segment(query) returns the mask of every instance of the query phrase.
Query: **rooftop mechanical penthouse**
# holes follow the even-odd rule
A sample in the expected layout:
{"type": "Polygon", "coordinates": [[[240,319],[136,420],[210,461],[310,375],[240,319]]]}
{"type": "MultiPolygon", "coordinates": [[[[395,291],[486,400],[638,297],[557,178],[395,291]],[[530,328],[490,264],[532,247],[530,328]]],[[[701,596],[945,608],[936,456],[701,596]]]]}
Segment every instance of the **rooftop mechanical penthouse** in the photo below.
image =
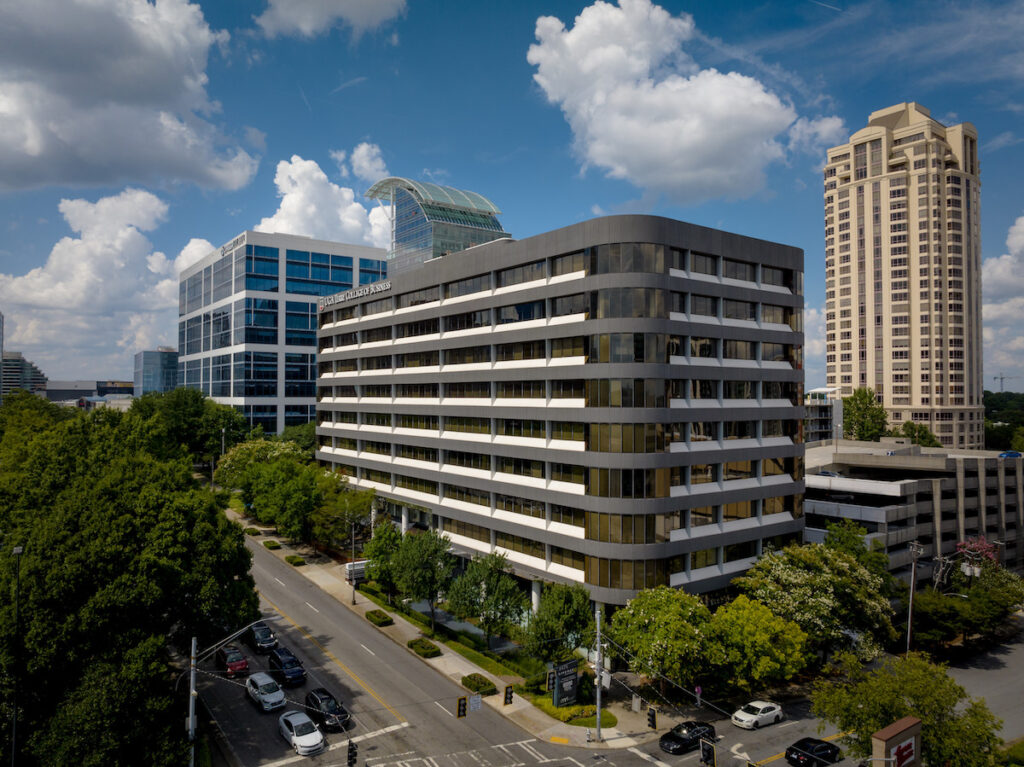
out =
{"type": "Polygon", "coordinates": [[[504,239],[435,259],[373,287],[379,292],[319,299],[317,407],[318,459],[351,476],[354,486],[375,488],[403,529],[415,524],[443,531],[461,556],[497,551],[507,555],[517,574],[534,582],[535,597],[543,580],[586,583],[596,601],[621,605],[640,589],[666,583],[699,593],[716,592],[751,565],[764,549],[799,539],[802,529],[802,250],[663,218],[631,215],[600,218],[519,241],[504,239]]]}

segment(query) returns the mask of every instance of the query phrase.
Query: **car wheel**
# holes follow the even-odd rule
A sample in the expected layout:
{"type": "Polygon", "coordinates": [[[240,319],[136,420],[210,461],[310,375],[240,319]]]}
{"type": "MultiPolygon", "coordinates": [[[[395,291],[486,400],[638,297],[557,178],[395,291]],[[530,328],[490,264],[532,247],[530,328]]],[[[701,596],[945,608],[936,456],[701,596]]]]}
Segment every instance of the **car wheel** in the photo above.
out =
{"type": "Polygon", "coordinates": [[[755,730],[759,728],[759,723],[756,719],[752,724],[752,728],[755,729],[755,730]]]}
{"type": "Polygon", "coordinates": [[[777,715],[774,721],[776,723],[780,722],[782,717],[780,713],[779,715],[777,715]]]}

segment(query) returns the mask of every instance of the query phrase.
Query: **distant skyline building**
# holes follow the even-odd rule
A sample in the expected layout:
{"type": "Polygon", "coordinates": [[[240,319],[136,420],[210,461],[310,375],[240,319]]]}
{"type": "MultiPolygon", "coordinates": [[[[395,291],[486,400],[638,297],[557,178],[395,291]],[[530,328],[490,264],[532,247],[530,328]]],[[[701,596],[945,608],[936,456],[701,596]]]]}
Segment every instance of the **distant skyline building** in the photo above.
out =
{"type": "Polygon", "coordinates": [[[805,391],[804,397],[805,419],[805,444],[842,438],[843,418],[843,403],[837,388],[821,387],[805,391]]]}
{"type": "Polygon", "coordinates": [[[384,249],[319,240],[291,234],[257,232],[247,230],[180,273],[177,384],[199,390],[219,402],[237,407],[251,426],[261,425],[266,433],[280,433],[285,426],[305,424],[315,416],[317,298],[379,281],[387,275],[384,249]]]}
{"type": "Polygon", "coordinates": [[[134,354],[134,370],[133,393],[135,397],[140,397],[149,392],[166,392],[174,390],[177,386],[177,373],[178,353],[176,349],[171,347],[159,347],[155,350],[141,351],[134,354]]]}
{"type": "Polygon", "coordinates": [[[317,458],[350,477],[354,487],[375,489],[387,513],[402,522],[444,532],[459,556],[504,553],[517,575],[531,581],[536,606],[543,581],[585,584],[597,602],[622,605],[642,589],[664,584],[716,598],[768,548],[779,548],[802,537],[803,447],[803,253],[799,249],[655,216],[629,215],[599,218],[518,241],[503,238],[390,277],[372,296],[353,291],[320,299],[317,458]]]}
{"type": "Polygon", "coordinates": [[[460,251],[491,241],[511,236],[503,229],[496,216],[501,212],[493,202],[477,193],[431,183],[396,177],[388,177],[377,182],[364,195],[369,199],[376,199],[389,205],[392,230],[392,244],[388,254],[388,273],[393,276],[413,268],[429,260],[460,251]]]}
{"type": "Polygon", "coordinates": [[[16,390],[21,389],[34,393],[44,393],[47,385],[47,378],[35,364],[25,358],[21,352],[13,351],[5,351],[2,355],[3,363],[0,382],[0,392],[5,396],[16,390]]]}
{"type": "Polygon", "coordinates": [[[980,183],[976,129],[969,123],[946,126],[931,117],[927,108],[910,101],[871,113],[867,126],[853,134],[848,143],[828,149],[824,174],[827,385],[846,397],[859,387],[871,387],[888,413],[890,427],[899,428],[906,420],[928,427],[947,448],[981,448],[984,444],[980,245],[980,183]]]}

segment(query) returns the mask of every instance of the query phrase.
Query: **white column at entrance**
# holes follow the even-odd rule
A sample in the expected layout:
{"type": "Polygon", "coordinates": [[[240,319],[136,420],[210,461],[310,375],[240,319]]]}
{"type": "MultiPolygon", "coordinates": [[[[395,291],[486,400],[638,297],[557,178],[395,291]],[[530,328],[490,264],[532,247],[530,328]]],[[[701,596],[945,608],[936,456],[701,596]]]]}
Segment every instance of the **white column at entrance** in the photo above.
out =
{"type": "Polygon", "coordinates": [[[401,512],[401,531],[403,535],[408,531],[409,527],[409,509],[403,506],[401,512]]]}
{"type": "Polygon", "coordinates": [[[541,597],[542,585],[541,581],[537,580],[534,580],[531,585],[531,608],[533,613],[537,614],[539,610],[541,597]]]}

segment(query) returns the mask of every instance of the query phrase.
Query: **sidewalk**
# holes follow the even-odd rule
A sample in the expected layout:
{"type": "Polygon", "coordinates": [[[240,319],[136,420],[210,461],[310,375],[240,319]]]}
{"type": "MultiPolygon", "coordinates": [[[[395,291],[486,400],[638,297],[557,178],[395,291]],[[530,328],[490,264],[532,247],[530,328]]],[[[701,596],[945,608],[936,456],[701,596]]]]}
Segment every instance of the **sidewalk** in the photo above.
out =
{"type": "MultiPolygon", "coordinates": [[[[661,733],[647,729],[646,712],[632,712],[626,702],[614,701],[607,707],[618,719],[616,727],[602,729],[602,742],[587,742],[588,728],[572,726],[553,719],[517,694],[510,705],[503,705],[503,689],[511,680],[487,672],[441,643],[436,643],[443,653],[432,659],[419,659],[460,685],[462,677],[475,673],[490,679],[498,690],[499,694],[484,697],[483,702],[541,740],[575,747],[597,749],[623,749],[656,740],[661,733]]],[[[352,588],[345,579],[344,565],[336,563],[325,556],[316,554],[307,546],[292,546],[282,541],[282,548],[269,552],[283,560],[286,555],[296,553],[307,557],[307,565],[295,569],[332,597],[341,605],[363,617],[367,611],[379,608],[367,596],[357,591],[356,604],[352,605],[352,588]]],[[[389,611],[395,624],[377,629],[408,651],[407,642],[422,635],[419,628],[405,619],[401,614],[389,611]]],[[[243,524],[257,525],[250,520],[244,520],[232,510],[227,510],[228,517],[243,524]]]]}

